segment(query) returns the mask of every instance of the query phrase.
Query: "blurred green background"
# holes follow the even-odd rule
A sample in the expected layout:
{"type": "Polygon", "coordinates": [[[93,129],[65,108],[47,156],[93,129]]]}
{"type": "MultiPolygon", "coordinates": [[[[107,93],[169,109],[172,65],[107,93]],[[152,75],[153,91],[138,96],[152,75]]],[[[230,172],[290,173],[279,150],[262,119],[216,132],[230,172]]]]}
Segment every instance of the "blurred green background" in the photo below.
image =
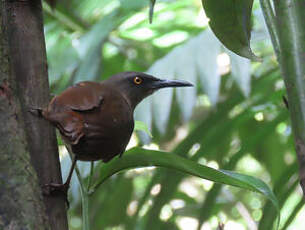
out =
{"type": "MultiPolygon", "coordinates": [[[[208,20],[199,0],[160,0],[156,2],[153,17],[153,23],[149,24],[149,0],[71,0],[67,1],[61,0],[53,10],[44,2],[44,20],[50,81],[52,93],[56,95],[70,85],[83,80],[99,81],[121,71],[141,71],[150,73],[158,77],[184,79],[194,83],[197,87],[177,90],[166,89],[145,100],[136,110],[136,120],[143,121],[148,127],[153,137],[141,131],[134,133],[128,147],[139,146],[149,149],[158,149],[168,151],[188,158],[210,167],[233,170],[260,178],[273,188],[281,207],[281,218],[280,229],[302,229],[302,223],[305,217],[301,191],[298,184],[298,168],[295,155],[288,111],[281,99],[285,92],[284,85],[258,3],[255,0],[252,18],[253,27],[251,44],[255,54],[264,59],[261,63],[249,61],[234,54],[223,47],[208,27],[208,20]]],[[[223,222],[225,230],[259,229],[270,230],[276,220],[276,212],[270,202],[260,195],[228,186],[223,186],[168,169],[151,167],[131,170],[113,176],[96,191],[90,199],[89,215],[92,230],[156,229],[165,230],[204,230],[217,229],[219,224],[223,222]]],[[[80,189],[77,179],[74,175],[70,192],[69,226],[71,230],[82,229],[80,189]]],[[[66,177],[71,162],[62,144],[60,150],[63,176],[66,177]]],[[[83,177],[87,177],[90,169],[90,163],[78,163],[83,177]]],[[[95,163],[95,172],[93,180],[97,180],[102,163],[95,163]]]]}

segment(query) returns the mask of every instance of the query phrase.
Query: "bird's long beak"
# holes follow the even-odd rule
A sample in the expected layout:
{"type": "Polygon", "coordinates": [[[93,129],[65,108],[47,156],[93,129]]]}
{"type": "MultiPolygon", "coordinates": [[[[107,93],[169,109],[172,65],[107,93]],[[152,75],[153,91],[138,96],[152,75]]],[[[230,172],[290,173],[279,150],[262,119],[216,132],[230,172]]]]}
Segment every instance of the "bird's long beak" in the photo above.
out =
{"type": "Polygon", "coordinates": [[[158,79],[158,80],[154,82],[152,86],[153,86],[154,89],[157,89],[169,87],[187,87],[192,86],[194,85],[186,81],[182,80],[174,80],[158,79]]]}

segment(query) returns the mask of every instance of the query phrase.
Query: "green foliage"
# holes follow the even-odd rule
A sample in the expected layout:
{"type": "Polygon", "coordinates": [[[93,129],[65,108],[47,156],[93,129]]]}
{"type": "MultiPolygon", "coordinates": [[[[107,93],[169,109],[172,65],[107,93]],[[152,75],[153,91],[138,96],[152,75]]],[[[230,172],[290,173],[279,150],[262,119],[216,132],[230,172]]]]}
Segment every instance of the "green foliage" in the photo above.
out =
{"type": "MultiPolygon", "coordinates": [[[[211,30],[207,28],[208,20],[204,16],[200,2],[192,0],[167,1],[101,0],[71,0],[58,2],[54,11],[44,4],[45,28],[50,80],[53,93],[58,93],[74,82],[84,80],[102,80],[117,72],[130,70],[150,72],[161,78],[179,78],[191,81],[197,86],[192,89],[163,90],[142,102],[136,111],[136,129],[141,131],[132,137],[131,146],[147,144],[144,148],[131,149],[119,159],[115,159],[108,164],[97,163],[92,179],[92,183],[104,182],[89,199],[89,213],[90,229],[199,229],[202,225],[215,230],[219,221],[234,229],[230,223],[240,223],[244,228],[251,229],[251,222],[260,230],[270,230],[276,224],[277,212],[271,202],[254,193],[216,183],[212,184],[172,169],[179,169],[211,180],[258,190],[260,185],[267,189],[267,197],[275,199],[263,182],[249,180],[249,176],[235,177],[241,173],[261,179],[272,187],[282,214],[281,229],[285,229],[289,226],[300,229],[294,220],[303,206],[300,195],[297,191],[297,167],[287,110],[281,101],[285,92],[284,87],[270,42],[262,21],[260,6],[254,1],[220,1],[202,0],[206,15],[210,17],[211,30]],[[252,28],[251,48],[262,58],[262,63],[252,63],[239,55],[257,60],[250,48],[250,32],[252,28]],[[111,176],[115,172],[131,167],[136,168],[149,165],[161,165],[166,167],[133,169],[111,176]],[[186,217],[192,218],[197,227],[182,225],[186,217]],[[163,149],[169,152],[147,150],[148,148],[163,149]],[[236,171],[231,174],[223,170],[236,171]]],[[[70,229],[75,230],[81,229],[81,202],[78,182],[73,178],[71,188],[70,229]]],[[[85,183],[88,179],[90,164],[81,162],[77,165],[85,183]]],[[[64,175],[69,165],[69,158],[63,154],[61,162],[64,175]]]]}
{"type": "Polygon", "coordinates": [[[273,204],[277,209],[278,207],[277,200],[272,192],[266,184],[262,181],[253,177],[226,170],[217,170],[197,163],[182,157],[164,152],[149,150],[138,148],[133,148],[125,153],[124,159],[116,159],[103,166],[100,171],[100,181],[93,187],[94,191],[107,179],[116,173],[126,169],[154,166],[164,167],[166,168],[178,170],[188,174],[210,180],[218,183],[231,185],[249,190],[258,192],[266,196],[273,204]]]}
{"type": "Polygon", "coordinates": [[[253,0],[223,0],[219,1],[207,0],[202,0],[203,6],[207,15],[210,19],[209,25],[215,34],[218,38],[227,48],[240,55],[251,59],[255,61],[259,60],[253,53],[250,48],[251,26],[251,14],[252,10],[253,0]]]}

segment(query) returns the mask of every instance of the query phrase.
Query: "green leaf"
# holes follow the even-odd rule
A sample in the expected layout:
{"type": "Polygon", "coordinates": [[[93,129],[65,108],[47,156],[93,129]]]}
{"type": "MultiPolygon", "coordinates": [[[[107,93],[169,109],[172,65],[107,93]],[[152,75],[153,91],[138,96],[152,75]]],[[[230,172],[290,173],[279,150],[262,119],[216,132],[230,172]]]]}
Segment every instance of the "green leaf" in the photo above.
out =
{"type": "Polygon", "coordinates": [[[188,174],[219,183],[235,186],[260,193],[267,197],[279,211],[279,207],[277,199],[269,187],[262,181],[254,177],[245,175],[230,171],[224,170],[217,170],[195,162],[177,155],[159,151],[148,150],[136,147],[126,152],[122,158],[117,158],[106,164],[101,168],[100,175],[100,180],[94,187],[95,189],[113,175],[118,172],[127,169],[151,166],[157,166],[169,168],[181,171],[188,174]]]}
{"type": "Polygon", "coordinates": [[[237,54],[255,61],[261,60],[256,56],[255,56],[250,47],[251,27],[251,15],[253,0],[217,0],[219,1],[211,0],[202,0],[203,7],[206,14],[210,19],[209,24],[214,33],[217,37],[223,44],[227,48],[237,54]]]}
{"type": "Polygon", "coordinates": [[[146,133],[152,138],[152,135],[148,127],[144,122],[140,121],[137,121],[136,119],[135,124],[134,130],[137,131],[144,131],[146,133]]]}

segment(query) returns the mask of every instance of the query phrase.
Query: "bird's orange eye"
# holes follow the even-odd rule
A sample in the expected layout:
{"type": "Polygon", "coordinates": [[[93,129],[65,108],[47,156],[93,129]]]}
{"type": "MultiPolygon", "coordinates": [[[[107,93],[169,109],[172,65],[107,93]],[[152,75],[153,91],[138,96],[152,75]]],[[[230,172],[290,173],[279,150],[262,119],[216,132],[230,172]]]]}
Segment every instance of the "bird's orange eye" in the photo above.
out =
{"type": "Polygon", "coordinates": [[[139,77],[135,77],[134,79],[134,83],[138,85],[142,83],[142,79],[139,77]]]}

